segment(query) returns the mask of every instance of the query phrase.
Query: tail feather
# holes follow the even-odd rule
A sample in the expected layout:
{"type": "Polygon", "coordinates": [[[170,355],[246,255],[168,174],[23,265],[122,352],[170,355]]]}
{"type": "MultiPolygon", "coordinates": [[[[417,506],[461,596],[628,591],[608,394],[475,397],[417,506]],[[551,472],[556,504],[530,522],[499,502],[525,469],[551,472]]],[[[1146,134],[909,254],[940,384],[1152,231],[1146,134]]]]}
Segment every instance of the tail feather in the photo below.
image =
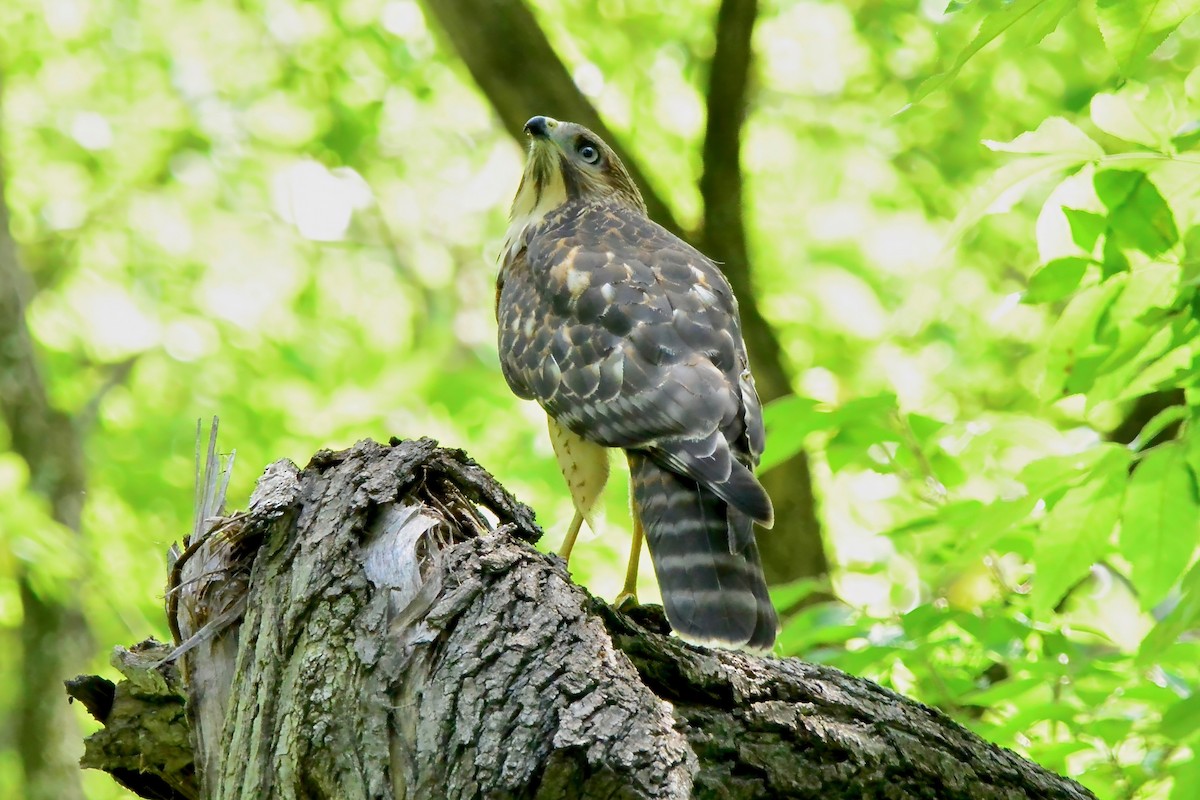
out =
{"type": "Polygon", "coordinates": [[[767,650],[773,645],[778,628],[778,619],[770,601],[753,535],[744,538],[736,528],[750,527],[751,519],[727,504],[721,497],[689,478],[662,467],[649,457],[632,451],[628,455],[632,479],[634,508],[643,526],[669,621],[680,637],[699,643],[767,650]]]}
{"type": "Polygon", "coordinates": [[[773,526],[773,509],[771,500],[751,469],[737,459],[731,451],[722,431],[717,430],[699,439],[677,438],[660,440],[647,452],[665,467],[684,474],[708,487],[728,503],[768,529],[773,526]]]}

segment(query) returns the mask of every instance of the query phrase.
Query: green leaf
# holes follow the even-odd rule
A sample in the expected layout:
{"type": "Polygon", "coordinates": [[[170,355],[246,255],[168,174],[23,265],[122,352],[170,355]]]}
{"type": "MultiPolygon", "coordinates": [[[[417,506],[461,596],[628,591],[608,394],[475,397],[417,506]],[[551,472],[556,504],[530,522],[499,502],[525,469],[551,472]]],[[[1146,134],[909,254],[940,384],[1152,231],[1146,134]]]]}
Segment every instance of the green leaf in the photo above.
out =
{"type": "Polygon", "coordinates": [[[918,445],[924,448],[928,446],[932,438],[942,432],[946,426],[946,422],[924,415],[913,413],[906,415],[907,423],[918,445]]]}
{"type": "Polygon", "coordinates": [[[929,640],[933,635],[952,622],[962,613],[939,605],[925,603],[917,606],[901,616],[901,623],[906,633],[912,640],[919,641],[929,640]]]}
{"type": "Polygon", "coordinates": [[[802,578],[782,585],[772,586],[770,590],[771,599],[775,607],[783,611],[794,607],[807,598],[818,592],[829,592],[828,580],[812,578],[802,578]]]}
{"type": "Polygon", "coordinates": [[[1130,271],[1130,264],[1128,259],[1122,251],[1111,229],[1108,229],[1102,252],[1102,263],[1101,277],[1105,280],[1117,274],[1130,271]]]}
{"type": "Polygon", "coordinates": [[[1046,371],[1041,390],[1042,396],[1048,399],[1055,399],[1062,394],[1085,390],[1090,385],[1100,361],[1107,353],[1109,348],[1096,343],[1100,321],[1125,285],[1125,274],[1108,279],[1101,284],[1083,289],[1071,299],[1051,330],[1046,358],[1046,371]]]}
{"type": "MultiPolygon", "coordinates": [[[[1119,401],[1132,400],[1155,391],[1173,389],[1197,375],[1195,360],[1195,342],[1186,346],[1178,347],[1152,357],[1143,364],[1139,364],[1139,371],[1114,398],[1119,401]]],[[[1151,341],[1146,349],[1152,353],[1155,341],[1151,341]]]]}
{"type": "Polygon", "coordinates": [[[1024,300],[1029,303],[1042,303],[1060,300],[1076,290],[1086,272],[1089,261],[1082,258],[1070,257],[1053,260],[1044,266],[1031,276],[1024,300]]]}
{"type": "Polygon", "coordinates": [[[1048,117],[1035,130],[1022,133],[1010,142],[1000,142],[992,140],[984,140],[983,144],[993,151],[1031,155],[1058,155],[1075,157],[1081,162],[1099,159],[1105,154],[1103,148],[1079,128],[1063,117],[1048,117]]]}
{"type": "Polygon", "coordinates": [[[895,394],[885,392],[878,394],[855,398],[844,403],[836,408],[833,413],[834,419],[840,424],[845,425],[866,420],[877,422],[890,422],[898,413],[898,402],[895,394]]]}
{"type": "Polygon", "coordinates": [[[1141,368],[1141,372],[1115,397],[1120,401],[1128,401],[1156,391],[1174,389],[1190,380],[1194,380],[1198,371],[1195,359],[1195,343],[1169,350],[1149,361],[1141,368]]]}
{"type": "Polygon", "coordinates": [[[984,11],[985,15],[973,39],[959,54],[950,69],[931,77],[921,84],[914,93],[911,104],[917,103],[955,78],[968,61],[986,46],[1007,32],[1020,44],[1036,44],[1055,29],[1061,20],[1076,4],[1074,0],[1012,0],[1004,3],[990,2],[975,5],[984,11]]]}
{"type": "Polygon", "coordinates": [[[1187,567],[1195,551],[1200,530],[1200,503],[1197,498],[1195,480],[1184,456],[1184,447],[1178,442],[1169,442],[1148,452],[1130,478],[1121,514],[1120,550],[1132,566],[1131,577],[1144,610],[1150,609],[1163,599],[1187,567]]]}
{"type": "Polygon", "coordinates": [[[1172,310],[1178,305],[1181,273],[1179,264],[1155,262],[1143,265],[1122,276],[1125,280],[1124,288],[1098,326],[1097,342],[1103,342],[1091,351],[1104,354],[1092,373],[1087,400],[1089,409],[1099,403],[1153,391],[1161,381],[1171,380],[1176,373],[1187,367],[1195,337],[1190,330],[1180,329],[1179,322],[1172,322],[1172,310]]]}
{"type": "MultiPolygon", "coordinates": [[[[1186,266],[1189,282],[1196,286],[1195,278],[1200,277],[1200,224],[1194,224],[1183,233],[1183,246],[1184,252],[1181,261],[1186,266]]],[[[1193,316],[1200,320],[1200,289],[1195,289],[1193,302],[1197,304],[1193,311],[1193,316]]]]}
{"type": "Polygon", "coordinates": [[[820,644],[844,642],[849,639],[863,634],[863,628],[857,622],[859,614],[841,602],[831,602],[809,606],[792,616],[784,625],[778,639],[777,646],[784,655],[806,654],[810,648],[820,644]]]}
{"type": "MultiPolygon", "coordinates": [[[[1116,341],[1097,365],[1087,397],[1087,409],[1093,409],[1099,404],[1116,400],[1127,396],[1132,387],[1145,385],[1144,373],[1171,348],[1171,330],[1155,324],[1143,324],[1140,320],[1126,319],[1121,316],[1119,300],[1111,309],[1108,319],[1113,322],[1117,332],[1116,341]]],[[[1138,393],[1143,395],[1152,389],[1138,393]]]]}
{"type": "Polygon", "coordinates": [[[964,233],[987,215],[1008,212],[1033,187],[1055,174],[1074,170],[1093,159],[1078,153],[1037,155],[1018,159],[999,168],[977,189],[973,191],[970,198],[956,216],[947,235],[947,250],[961,239],[964,233]]]}
{"type": "Polygon", "coordinates": [[[1163,651],[1175,642],[1182,633],[1194,627],[1200,620],[1200,561],[1189,570],[1181,582],[1178,602],[1155,626],[1146,636],[1138,653],[1139,660],[1145,663],[1158,658],[1163,651]]]}
{"type": "Polygon", "coordinates": [[[1087,252],[1092,252],[1099,238],[1105,231],[1107,227],[1107,219],[1104,215],[1085,210],[1063,207],[1063,212],[1066,217],[1071,230],[1072,240],[1078,247],[1087,252]]]}
{"type": "Polygon", "coordinates": [[[1178,152],[1182,152],[1190,150],[1200,144],[1200,121],[1195,120],[1186,123],[1173,133],[1170,142],[1171,146],[1178,152]]]}
{"type": "Polygon", "coordinates": [[[0,451],[0,529],[3,533],[7,558],[11,558],[22,564],[25,577],[37,594],[57,601],[68,596],[85,570],[84,556],[78,549],[78,539],[72,531],[53,519],[48,501],[40,493],[30,490],[28,464],[16,453],[0,451]]]}
{"type": "Polygon", "coordinates": [[[767,445],[759,467],[759,471],[765,471],[790,459],[803,449],[806,437],[814,431],[830,427],[833,418],[830,412],[821,409],[818,400],[794,395],[789,395],[767,404],[763,409],[764,423],[767,433],[767,445]]]}
{"type": "Polygon", "coordinates": [[[1196,693],[1170,706],[1163,714],[1159,732],[1170,742],[1174,744],[1180,744],[1188,742],[1200,735],[1200,693],[1196,693]]]}
{"type": "Polygon", "coordinates": [[[1001,657],[1016,656],[1023,651],[1023,642],[1033,630],[1033,623],[1022,615],[1005,616],[1001,615],[979,615],[972,613],[959,611],[954,613],[952,620],[955,626],[984,646],[988,651],[1001,657]]]}
{"type": "Polygon", "coordinates": [[[1179,241],[1179,235],[1171,209],[1147,175],[1139,171],[1102,170],[1095,175],[1094,184],[1098,196],[1110,212],[1109,225],[1118,243],[1124,247],[1133,247],[1152,256],[1159,255],[1179,241]]]}
{"type": "Polygon", "coordinates": [[[1174,783],[1168,800],[1193,800],[1200,791],[1200,758],[1193,757],[1174,765],[1171,771],[1174,779],[1174,783]]]}
{"type": "Polygon", "coordinates": [[[1190,409],[1185,405],[1172,405],[1159,412],[1146,423],[1135,439],[1134,445],[1140,447],[1152,441],[1167,428],[1173,424],[1187,418],[1190,409]]]}
{"type": "Polygon", "coordinates": [[[1039,694],[1047,691],[1046,681],[1040,677],[1028,677],[1026,678],[1004,680],[984,689],[969,693],[965,699],[973,705],[987,707],[997,707],[1007,703],[1012,703],[1031,694],[1039,694]]]}
{"type": "Polygon", "coordinates": [[[1143,317],[1150,315],[1158,318],[1149,320],[1148,328],[1161,329],[1162,315],[1152,313],[1173,307],[1178,299],[1181,277],[1181,267],[1177,264],[1165,262],[1147,263],[1130,271],[1124,290],[1113,304],[1113,314],[1121,324],[1130,321],[1141,322],[1143,317]]]}
{"type": "Polygon", "coordinates": [[[939,525],[943,525],[955,528],[972,528],[980,513],[985,507],[981,501],[969,499],[950,502],[938,507],[935,513],[916,517],[890,529],[886,534],[890,537],[923,533],[939,525]]]}
{"type": "Polygon", "coordinates": [[[1039,744],[1032,748],[1030,755],[1038,764],[1053,771],[1068,774],[1068,757],[1077,753],[1091,749],[1087,742],[1075,741],[1067,741],[1048,744],[1039,744]]]}
{"type": "Polygon", "coordinates": [[[1106,47],[1122,73],[1128,75],[1138,68],[1182,21],[1200,9],[1200,0],[1097,0],[1097,22],[1106,47]]]}
{"type": "Polygon", "coordinates": [[[1185,458],[1194,474],[1200,475],[1200,401],[1200,390],[1189,388],[1185,393],[1185,401],[1188,405],[1190,416],[1187,428],[1185,428],[1186,434],[1182,439],[1185,449],[1185,458]]]}
{"type": "Polygon", "coordinates": [[[1188,99],[1195,103],[1200,103],[1200,67],[1195,67],[1189,74],[1185,80],[1184,85],[1185,93],[1188,99]]]}
{"type": "Polygon", "coordinates": [[[1096,463],[1086,481],[1079,486],[1068,490],[1053,507],[1041,525],[1041,533],[1035,544],[1036,577],[1031,592],[1031,602],[1035,611],[1043,614],[1055,607],[1069,589],[1086,575],[1091,566],[1109,550],[1111,534],[1117,520],[1132,455],[1125,447],[1110,444],[1102,447],[1103,457],[1096,463]]]}
{"type": "Polygon", "coordinates": [[[1117,94],[1099,93],[1092,98],[1090,109],[1092,120],[1099,129],[1119,139],[1168,152],[1173,129],[1174,107],[1170,97],[1162,88],[1141,87],[1136,91],[1127,89],[1117,94]]]}
{"type": "Polygon", "coordinates": [[[1133,720],[1120,717],[1103,719],[1093,719],[1088,726],[1088,735],[1097,737],[1106,743],[1110,748],[1114,748],[1129,738],[1132,732],[1133,720]]]}
{"type": "Polygon", "coordinates": [[[953,532],[955,545],[953,552],[931,583],[936,586],[942,586],[955,579],[967,565],[974,564],[1015,528],[1026,520],[1037,504],[1039,497],[1030,495],[1012,500],[1002,500],[975,509],[973,514],[969,504],[973,503],[977,505],[979,501],[965,501],[960,508],[955,509],[953,503],[945,507],[949,513],[939,519],[953,532]]]}
{"type": "Polygon", "coordinates": [[[1029,495],[1038,499],[1042,499],[1064,488],[1081,485],[1096,470],[1098,465],[1109,455],[1107,446],[1089,448],[1077,453],[1057,456],[1047,456],[1031,462],[1024,467],[1018,475],[1018,479],[1025,487],[1029,495]]]}

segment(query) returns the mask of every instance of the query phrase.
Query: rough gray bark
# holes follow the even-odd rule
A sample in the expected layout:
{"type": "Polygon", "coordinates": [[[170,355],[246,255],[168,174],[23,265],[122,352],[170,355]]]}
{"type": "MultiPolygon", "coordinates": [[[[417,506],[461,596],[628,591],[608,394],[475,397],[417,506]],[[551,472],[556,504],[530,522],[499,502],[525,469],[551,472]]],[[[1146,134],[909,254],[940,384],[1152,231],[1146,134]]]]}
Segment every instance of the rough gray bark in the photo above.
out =
{"type": "MultiPolygon", "coordinates": [[[[746,116],[752,35],[757,15],[757,0],[723,0],[715,22],[716,45],[709,69],[706,134],[703,146],[703,174],[699,187],[704,203],[703,232],[685,232],[666,203],[649,182],[641,165],[603,122],[595,108],[577,88],[526,4],[488,0],[428,0],[424,7],[438,20],[450,43],[506,127],[522,143],[524,122],[535,114],[546,114],[584,124],[615,148],[643,193],[652,219],[693,244],[720,263],[739,300],[744,336],[760,394],[765,402],[793,393],[779,339],[757,305],[746,241],[740,155],[741,131],[746,116]]],[[[775,505],[776,528],[759,538],[765,575],[771,584],[824,576],[828,569],[807,455],[802,452],[762,476],[775,505]]]]}
{"type": "Polygon", "coordinates": [[[664,634],[661,612],[650,606],[619,614],[571,582],[560,559],[533,549],[539,532],[530,513],[466,456],[424,439],[385,446],[366,441],[345,452],[320,452],[303,472],[285,461],[270,467],[245,513],[212,521],[177,562],[179,629],[197,631],[181,649],[147,643],[114,659],[127,677],[113,692],[100,678],[80,679],[70,690],[111,726],[88,741],[85,765],[118,770],[144,796],[197,798],[196,772],[205,798],[837,798],[1090,798],[1081,787],[977,738],[939,713],[831,668],[696,648],[664,634]],[[194,761],[179,759],[179,731],[190,719],[194,761]],[[128,721],[139,712],[151,715],[142,734],[128,721]],[[143,753],[131,762],[130,737],[139,735],[143,753]],[[130,764],[141,764],[147,775],[128,775],[130,764]]]}
{"type": "Polygon", "coordinates": [[[119,783],[142,797],[170,800],[197,800],[200,796],[187,717],[187,697],[177,666],[163,661],[172,653],[173,647],[149,639],[130,648],[117,647],[110,662],[125,678],[118,685],[98,676],[82,676],[66,683],[68,694],[83,704],[92,715],[106,726],[89,738],[80,766],[105,770],[119,783]]]}

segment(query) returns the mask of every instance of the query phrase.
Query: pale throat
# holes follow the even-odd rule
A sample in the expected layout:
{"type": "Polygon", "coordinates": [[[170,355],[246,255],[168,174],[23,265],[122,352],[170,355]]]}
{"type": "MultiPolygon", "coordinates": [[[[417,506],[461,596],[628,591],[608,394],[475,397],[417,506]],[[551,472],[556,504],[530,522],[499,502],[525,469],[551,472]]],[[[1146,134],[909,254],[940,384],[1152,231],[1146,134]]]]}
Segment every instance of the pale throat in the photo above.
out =
{"type": "Polygon", "coordinates": [[[550,213],[566,202],[567,196],[565,184],[560,170],[553,166],[546,170],[549,174],[539,193],[534,175],[536,168],[532,158],[527,167],[510,212],[510,223],[505,236],[501,256],[501,263],[511,259],[519,249],[528,228],[540,222],[550,213]]]}

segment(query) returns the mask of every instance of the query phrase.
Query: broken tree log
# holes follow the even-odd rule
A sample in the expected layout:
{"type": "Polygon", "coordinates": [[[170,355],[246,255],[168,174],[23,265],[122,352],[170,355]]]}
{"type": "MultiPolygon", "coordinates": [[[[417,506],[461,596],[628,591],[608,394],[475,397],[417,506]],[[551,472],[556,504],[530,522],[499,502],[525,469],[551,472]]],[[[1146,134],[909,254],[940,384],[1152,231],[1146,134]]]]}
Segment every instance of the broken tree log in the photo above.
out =
{"type": "Polygon", "coordinates": [[[83,766],[104,769],[145,798],[563,798],[953,798],[957,799],[1094,798],[1084,788],[971,734],[941,713],[824,665],[694,647],[668,635],[665,620],[654,606],[620,614],[570,581],[561,559],[538,552],[535,517],[466,455],[421,438],[384,445],[366,440],[343,452],[321,451],[303,471],[286,461],[268,467],[246,511],[203,521],[173,565],[168,606],[177,643],[117,648],[113,662],[126,678],[115,685],[95,676],[74,681],[68,690],[107,726],[89,738],[83,766]]]}

